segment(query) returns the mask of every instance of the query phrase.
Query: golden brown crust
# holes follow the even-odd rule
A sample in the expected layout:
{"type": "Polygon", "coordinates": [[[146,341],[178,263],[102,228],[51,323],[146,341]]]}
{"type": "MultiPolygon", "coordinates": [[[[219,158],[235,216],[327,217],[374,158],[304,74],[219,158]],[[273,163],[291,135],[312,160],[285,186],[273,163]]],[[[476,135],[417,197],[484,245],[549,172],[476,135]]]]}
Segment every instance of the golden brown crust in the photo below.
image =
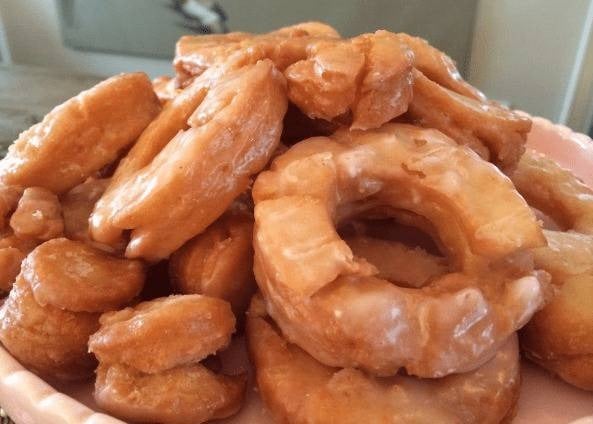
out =
{"type": "Polygon", "coordinates": [[[163,107],[158,116],[147,126],[126,156],[120,162],[111,181],[109,190],[114,190],[120,182],[124,180],[137,171],[148,165],[155,157],[170,141],[178,132],[189,129],[188,119],[204,99],[215,78],[201,78],[183,89],[175,99],[163,107]]]}
{"type": "Polygon", "coordinates": [[[253,218],[249,213],[231,213],[225,214],[203,232],[172,254],[169,263],[169,272],[172,284],[176,291],[183,294],[200,294],[223,299],[229,302],[237,319],[241,319],[249,304],[250,299],[256,288],[255,279],[253,272],[253,249],[252,245],[253,223],[253,218]]]}
{"type": "Polygon", "coordinates": [[[243,54],[243,61],[252,63],[265,58],[271,60],[287,79],[289,100],[311,118],[331,121],[346,118],[353,128],[361,129],[378,127],[405,112],[412,97],[412,75],[413,55],[401,38],[387,31],[378,31],[372,34],[364,34],[351,39],[339,39],[336,32],[315,29],[310,25],[305,29],[283,29],[262,35],[236,34],[199,38],[183,38],[178,42],[175,62],[178,70],[182,70],[182,74],[201,75],[204,71],[235,55],[243,54]]]}
{"type": "Polygon", "coordinates": [[[378,31],[373,34],[366,34],[347,40],[311,40],[306,49],[306,55],[289,66],[284,71],[288,84],[288,95],[291,101],[311,118],[320,118],[330,121],[346,114],[352,114],[352,128],[357,129],[375,128],[397,117],[406,111],[412,96],[412,74],[413,56],[405,44],[401,43],[395,35],[386,31],[378,31]]]}
{"type": "Polygon", "coordinates": [[[145,373],[156,373],[180,365],[196,363],[228,345],[235,328],[235,319],[228,303],[220,299],[197,295],[179,295],[141,303],[134,307],[124,309],[120,311],[103,314],[101,318],[101,327],[90,339],[89,348],[103,364],[120,364],[130,366],[145,373]]]}
{"type": "Polygon", "coordinates": [[[91,376],[96,363],[93,357],[88,353],[87,344],[89,336],[99,328],[98,314],[68,312],[51,306],[41,306],[35,301],[31,289],[24,279],[18,277],[6,301],[0,309],[0,340],[6,349],[23,365],[44,377],[66,380],[82,379],[91,376]]]}
{"type": "Polygon", "coordinates": [[[568,170],[563,168],[546,156],[529,149],[522,157],[518,167],[511,177],[516,187],[531,205],[553,218],[555,222],[559,223],[563,229],[585,234],[593,234],[593,190],[587,186],[568,170]]]}
{"type": "Polygon", "coordinates": [[[237,412],[243,403],[247,379],[246,374],[231,376],[217,374],[198,362],[228,345],[234,328],[235,320],[228,303],[222,300],[198,295],[185,295],[155,299],[121,311],[101,315],[101,329],[90,338],[89,350],[96,354],[100,362],[95,387],[95,399],[100,406],[118,417],[136,422],[161,422],[165,424],[191,424],[227,417],[237,412]]]}
{"type": "Polygon", "coordinates": [[[81,183],[95,172],[116,159],[119,153],[133,142],[159,111],[160,107],[149,80],[144,73],[120,74],[104,81],[55,108],[40,122],[21,134],[9,150],[8,154],[0,163],[0,179],[4,184],[28,187],[35,186],[44,187],[58,194],[66,191],[81,183]]]}
{"type": "Polygon", "coordinates": [[[525,117],[496,104],[483,102],[460,95],[432,81],[420,72],[415,70],[414,79],[414,95],[409,107],[407,116],[415,123],[424,127],[438,129],[462,145],[466,145],[477,153],[483,158],[491,161],[507,172],[514,170],[525,149],[526,137],[531,127],[531,120],[525,117]]]}
{"type": "Polygon", "coordinates": [[[143,287],[145,276],[144,266],[140,261],[117,258],[84,243],[63,238],[58,238],[46,242],[36,248],[27,256],[22,265],[22,278],[30,284],[36,301],[41,305],[48,305],[74,312],[103,312],[114,310],[127,304],[139,294],[143,287]]]}
{"type": "Polygon", "coordinates": [[[498,423],[513,416],[520,386],[519,357],[516,336],[512,336],[490,361],[473,371],[437,379],[418,379],[401,375],[384,378],[373,377],[354,369],[339,369],[328,367],[317,361],[297,346],[286,341],[266,316],[262,300],[256,296],[248,315],[247,328],[249,353],[256,370],[256,376],[259,392],[275,418],[279,422],[318,424],[324,423],[427,422],[450,423],[498,423]]]}
{"type": "Polygon", "coordinates": [[[414,67],[424,74],[431,80],[440,85],[461,95],[480,101],[486,101],[484,94],[463,79],[460,74],[454,61],[444,53],[432,46],[425,40],[419,37],[415,37],[405,33],[397,33],[397,37],[401,39],[412,51],[414,55],[414,67]]]}
{"type": "Polygon", "coordinates": [[[188,119],[189,129],[178,133],[149,164],[136,172],[112,190],[108,191],[98,203],[91,219],[91,232],[97,241],[111,243],[118,240],[124,230],[131,229],[131,239],[125,254],[131,258],[143,258],[154,261],[165,258],[216,220],[249,185],[251,176],[263,170],[280,140],[282,121],[287,105],[283,78],[269,61],[262,61],[228,73],[216,80],[198,107],[188,119]]]}
{"type": "Polygon", "coordinates": [[[176,44],[176,54],[173,62],[179,79],[183,79],[189,75],[200,75],[206,70],[235,52],[241,50],[245,50],[250,47],[257,52],[251,54],[258,54],[271,59],[281,71],[287,66],[304,57],[302,44],[297,41],[308,41],[312,38],[333,39],[341,38],[336,30],[330,26],[319,22],[307,22],[285,27],[264,35],[257,35],[240,32],[234,32],[226,34],[217,34],[202,36],[182,36],[176,44]]]}
{"type": "Polygon", "coordinates": [[[535,266],[550,273],[556,294],[545,308],[538,312],[521,332],[521,345],[529,358],[571,384],[589,390],[593,390],[593,295],[593,192],[569,171],[564,169],[550,159],[529,149],[521,160],[512,178],[518,189],[532,205],[548,214],[565,230],[544,230],[548,246],[533,250],[535,266]]]}
{"type": "Polygon", "coordinates": [[[148,423],[158,422],[165,424],[195,424],[228,417],[236,413],[242,406],[246,385],[246,375],[230,376],[215,374],[200,364],[183,366],[155,374],[145,374],[124,365],[113,365],[109,366],[101,364],[97,370],[97,379],[95,389],[95,400],[100,407],[121,418],[135,422],[148,423]]]}

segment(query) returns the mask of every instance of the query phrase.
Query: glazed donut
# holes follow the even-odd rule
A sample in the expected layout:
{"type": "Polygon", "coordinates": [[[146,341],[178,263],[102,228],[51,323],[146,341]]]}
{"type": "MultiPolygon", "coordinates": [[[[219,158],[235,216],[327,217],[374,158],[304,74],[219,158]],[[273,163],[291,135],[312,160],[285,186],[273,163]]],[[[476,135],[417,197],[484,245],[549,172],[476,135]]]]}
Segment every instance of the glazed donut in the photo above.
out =
{"type": "Polygon", "coordinates": [[[304,58],[304,49],[311,38],[332,39],[340,39],[339,35],[335,29],[328,25],[316,22],[307,22],[282,28],[267,34],[257,35],[240,32],[234,32],[226,34],[215,34],[203,36],[187,35],[180,38],[177,42],[174,63],[178,79],[182,85],[186,77],[200,75],[206,70],[238,51],[250,49],[261,50],[265,57],[270,58],[281,71],[294,62],[304,58]]]}
{"type": "Polygon", "coordinates": [[[81,183],[95,172],[117,159],[118,154],[137,139],[142,131],[158,113],[160,108],[159,102],[154,93],[149,79],[142,73],[123,74],[110,78],[83,92],[53,109],[42,121],[21,134],[17,140],[9,148],[7,156],[0,161],[0,181],[5,184],[27,187],[36,186],[46,188],[57,194],[63,193],[81,183]]]}
{"type": "Polygon", "coordinates": [[[420,379],[400,375],[384,378],[373,377],[353,368],[338,369],[329,367],[317,361],[296,345],[287,342],[266,315],[261,299],[255,297],[247,319],[248,348],[255,367],[258,390],[277,422],[318,424],[327,423],[378,423],[382,422],[455,423],[489,423],[510,422],[514,415],[520,387],[519,353],[516,335],[512,334],[490,360],[473,371],[433,380],[420,379]]]}
{"type": "MultiPolygon", "coordinates": [[[[94,240],[111,245],[119,239],[124,230],[131,230],[131,239],[126,250],[126,257],[156,260],[166,258],[190,239],[203,231],[227,209],[235,197],[244,192],[250,182],[250,177],[264,168],[278,144],[287,103],[283,78],[274,68],[270,61],[261,61],[221,75],[207,92],[201,103],[188,119],[189,129],[179,132],[162,150],[145,156],[148,163],[106,193],[99,201],[91,218],[91,230],[94,240]],[[151,154],[157,155],[151,161],[151,154]]],[[[118,171],[112,184],[118,184],[118,171]]]]}
{"type": "Polygon", "coordinates": [[[593,390],[593,262],[593,191],[569,172],[541,154],[527,150],[512,178],[517,188],[530,203],[553,218],[565,231],[544,231],[548,246],[533,250],[535,266],[550,272],[557,294],[545,308],[536,314],[521,332],[521,345],[529,358],[573,385],[588,390],[593,390]]]}
{"type": "Polygon", "coordinates": [[[95,401],[104,409],[117,416],[133,422],[145,423],[182,424],[195,424],[228,417],[238,412],[243,402],[246,380],[245,376],[228,376],[214,373],[201,364],[188,365],[175,368],[155,374],[144,374],[131,367],[119,364],[109,366],[101,364],[97,370],[97,378],[95,386],[95,401]]]}
{"type": "Polygon", "coordinates": [[[118,185],[120,181],[124,180],[150,163],[161,150],[180,132],[189,129],[188,120],[199,105],[203,102],[208,90],[216,79],[220,76],[223,70],[217,68],[195,81],[184,89],[168,104],[164,107],[154,121],[150,123],[142,133],[128,154],[122,159],[115,172],[109,190],[118,185]]]}
{"type": "Polygon", "coordinates": [[[0,313],[0,341],[15,358],[41,375],[65,380],[83,378],[91,375],[96,363],[87,348],[88,339],[99,327],[99,313],[121,307],[139,294],[144,281],[144,267],[137,261],[114,258],[81,242],[58,238],[46,242],[35,248],[23,261],[15,283],[0,313]]]}
{"type": "Polygon", "coordinates": [[[21,278],[30,284],[35,300],[42,306],[49,305],[73,312],[103,312],[116,309],[128,303],[136,297],[142,289],[145,278],[144,266],[140,261],[115,258],[102,251],[78,241],[74,241],[64,238],[58,238],[43,243],[31,252],[23,262],[21,268],[21,278]]]}
{"type": "Polygon", "coordinates": [[[414,123],[424,127],[438,129],[460,144],[468,146],[486,160],[490,160],[504,171],[509,172],[513,170],[525,150],[526,137],[531,127],[531,122],[529,118],[507,109],[501,106],[461,95],[432,81],[416,69],[414,73],[413,98],[409,106],[407,117],[414,123]]]}
{"type": "Polygon", "coordinates": [[[189,126],[187,122],[189,118],[203,100],[215,76],[219,76],[220,70],[212,70],[209,75],[205,75],[195,81],[187,87],[172,101],[164,107],[154,121],[147,126],[126,156],[120,161],[108,186],[105,191],[105,195],[98,200],[91,221],[90,228],[94,238],[101,242],[109,244],[113,246],[117,245],[121,235],[121,230],[108,225],[104,221],[109,219],[105,216],[112,213],[112,203],[115,202],[114,195],[118,193],[120,187],[133,177],[135,173],[147,166],[174,137],[181,131],[187,130],[189,126]]]}
{"type": "Polygon", "coordinates": [[[87,344],[89,336],[99,328],[98,314],[88,313],[76,313],[59,309],[51,305],[41,306],[35,300],[29,284],[19,275],[7,299],[0,309],[0,341],[9,352],[23,365],[44,377],[66,380],[74,380],[90,377],[97,363],[88,352],[87,344]]]}
{"type": "Polygon", "coordinates": [[[197,362],[227,346],[234,331],[235,320],[229,304],[223,300],[197,295],[183,295],[157,299],[117,312],[104,314],[101,318],[101,329],[90,338],[89,349],[100,361],[95,388],[95,399],[101,407],[121,418],[136,422],[160,422],[166,424],[193,424],[229,416],[237,412],[243,401],[246,384],[246,375],[228,376],[216,374],[197,362]]]}
{"type": "Polygon", "coordinates": [[[133,177],[135,173],[147,166],[178,133],[189,128],[187,121],[204,99],[208,90],[215,79],[221,75],[222,69],[211,69],[208,73],[198,78],[163,108],[155,120],[148,125],[126,156],[120,161],[108,186],[103,197],[99,199],[92,217],[90,229],[97,240],[115,247],[120,242],[121,230],[110,226],[105,223],[106,215],[111,214],[115,195],[119,192],[121,186],[133,177]]]}
{"type": "Polygon", "coordinates": [[[132,367],[141,372],[152,374],[186,364],[196,363],[228,345],[235,328],[235,319],[228,303],[222,300],[198,295],[179,295],[153,300],[115,312],[107,313],[101,316],[101,329],[90,338],[89,348],[103,364],[120,364],[132,367]]]}
{"type": "Polygon", "coordinates": [[[540,210],[550,217],[564,229],[584,234],[593,234],[593,191],[570,172],[556,164],[552,159],[529,149],[521,159],[518,169],[513,173],[512,178],[514,184],[530,205],[540,210]]]}
{"type": "Polygon", "coordinates": [[[485,95],[462,78],[457,68],[455,63],[448,55],[429,44],[426,40],[403,33],[397,33],[397,37],[401,39],[412,51],[414,55],[414,67],[431,80],[440,85],[459,94],[482,102],[486,101],[485,95]]]}
{"type": "Polygon", "coordinates": [[[61,205],[57,196],[47,189],[40,187],[32,187],[25,189],[19,201],[16,209],[10,219],[10,226],[17,237],[26,238],[26,237],[33,238],[43,241],[58,237],[63,234],[64,226],[62,215],[61,205]]]}
{"type": "Polygon", "coordinates": [[[255,279],[253,273],[253,249],[252,245],[253,223],[253,216],[247,213],[239,212],[227,212],[205,230],[202,234],[198,235],[172,254],[169,261],[169,272],[171,283],[176,291],[183,294],[200,294],[223,299],[229,302],[237,319],[243,316],[256,289],[255,279]]]}
{"type": "Polygon", "coordinates": [[[209,39],[182,37],[178,43],[175,61],[177,68],[193,75],[199,75],[207,68],[216,65],[237,52],[243,52],[248,61],[254,61],[265,58],[272,60],[277,68],[283,72],[288,82],[288,95],[290,100],[311,118],[320,118],[330,121],[351,114],[351,128],[363,129],[377,127],[405,112],[412,97],[412,73],[413,55],[407,46],[395,34],[385,31],[362,35],[348,40],[339,39],[337,34],[327,34],[322,31],[303,32],[298,36],[291,35],[292,31],[282,30],[257,36],[235,34],[228,37],[216,37],[214,43],[209,39]]]}
{"type": "Polygon", "coordinates": [[[495,266],[544,243],[542,232],[531,210],[506,177],[493,166],[437,131],[400,124],[389,124],[373,131],[338,132],[330,138],[319,137],[300,142],[274,161],[269,171],[261,173],[254,184],[255,218],[254,242],[256,279],[266,302],[267,309],[289,341],[298,345],[324,364],[340,367],[357,367],[378,375],[393,375],[402,366],[410,374],[425,377],[436,377],[474,369],[489,359],[511,334],[524,325],[545,300],[545,275],[535,272],[510,270],[495,266]],[[374,267],[356,257],[336,232],[335,225],[341,209],[366,200],[374,207],[378,204],[413,212],[432,222],[443,245],[448,247],[449,262],[457,272],[448,273],[420,290],[401,288],[374,276],[374,267]]]}
{"type": "Polygon", "coordinates": [[[321,118],[329,121],[348,113],[352,114],[351,129],[365,129],[377,127],[403,114],[407,109],[412,97],[412,75],[413,55],[406,45],[400,42],[394,34],[386,31],[378,31],[373,34],[364,34],[349,40],[317,40],[309,44],[306,49],[306,56],[287,67],[284,72],[288,83],[288,95],[290,100],[311,118],[321,118]]]}

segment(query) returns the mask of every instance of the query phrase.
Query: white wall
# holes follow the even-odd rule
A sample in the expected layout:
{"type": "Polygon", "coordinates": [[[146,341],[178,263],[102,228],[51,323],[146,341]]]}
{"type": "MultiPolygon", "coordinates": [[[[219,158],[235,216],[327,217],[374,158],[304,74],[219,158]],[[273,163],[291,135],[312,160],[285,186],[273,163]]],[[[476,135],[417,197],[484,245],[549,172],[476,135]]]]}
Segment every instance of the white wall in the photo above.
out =
{"type": "Polygon", "coordinates": [[[566,121],[578,82],[581,61],[582,47],[587,42],[588,32],[587,24],[592,18],[593,0],[481,0],[478,7],[468,79],[493,98],[510,102],[512,106],[560,122],[566,121]]]}
{"type": "MultiPolygon", "coordinates": [[[[116,73],[142,70],[152,77],[172,73],[170,61],[99,53],[90,53],[69,49],[63,46],[59,29],[59,22],[56,5],[53,0],[0,0],[0,14],[3,20],[6,35],[11,52],[11,56],[14,63],[43,66],[66,70],[71,73],[83,73],[104,76],[112,75],[116,73]]],[[[171,55],[175,46],[171,46],[171,55]]]]}
{"type": "Polygon", "coordinates": [[[588,17],[588,36],[583,39],[582,49],[579,53],[581,60],[581,66],[574,69],[576,75],[578,74],[574,81],[575,83],[572,87],[572,96],[567,98],[564,111],[567,117],[566,124],[578,131],[587,132],[593,137],[593,129],[592,125],[593,121],[593,3],[588,17]]]}

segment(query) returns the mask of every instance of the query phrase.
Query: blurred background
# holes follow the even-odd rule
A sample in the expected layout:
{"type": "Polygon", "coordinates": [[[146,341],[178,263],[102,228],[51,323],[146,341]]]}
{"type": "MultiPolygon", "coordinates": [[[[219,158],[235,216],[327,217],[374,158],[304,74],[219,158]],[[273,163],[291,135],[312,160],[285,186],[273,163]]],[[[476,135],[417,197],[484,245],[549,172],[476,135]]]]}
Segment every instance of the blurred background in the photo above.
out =
{"type": "Polygon", "coordinates": [[[21,131],[40,119],[53,106],[107,76],[124,71],[143,70],[153,77],[172,73],[171,63],[175,41],[185,33],[203,34],[236,31],[262,32],[306,20],[321,20],[333,25],[346,37],[383,28],[422,36],[454,58],[465,77],[491,97],[510,106],[566,124],[578,131],[591,133],[593,113],[593,0],[333,0],[329,1],[287,0],[0,0],[0,146],[10,143],[21,131]]]}

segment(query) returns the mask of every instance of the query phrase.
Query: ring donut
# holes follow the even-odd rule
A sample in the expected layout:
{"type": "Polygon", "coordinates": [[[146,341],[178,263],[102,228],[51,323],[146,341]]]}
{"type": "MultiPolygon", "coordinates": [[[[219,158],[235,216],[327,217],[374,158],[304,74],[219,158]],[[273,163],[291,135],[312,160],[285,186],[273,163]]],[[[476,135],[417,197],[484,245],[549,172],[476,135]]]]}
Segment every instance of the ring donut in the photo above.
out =
{"type": "MultiPolygon", "coordinates": [[[[282,121],[287,105],[284,80],[270,61],[265,60],[226,73],[214,82],[187,121],[189,129],[181,131],[158,152],[152,152],[149,144],[145,156],[139,149],[139,157],[143,158],[138,169],[114,188],[110,188],[98,202],[90,221],[93,238],[102,243],[112,244],[118,241],[125,230],[131,230],[131,238],[126,250],[126,257],[143,258],[154,261],[166,258],[190,239],[200,233],[220,216],[240,193],[244,192],[250,183],[250,177],[264,168],[280,140],[282,121]]],[[[117,171],[113,184],[119,180],[117,171]]]]}
{"type": "Polygon", "coordinates": [[[29,283],[19,275],[16,280],[8,297],[0,309],[0,342],[19,362],[41,376],[63,380],[78,380],[91,376],[96,365],[96,360],[89,354],[87,345],[89,336],[99,328],[99,314],[81,312],[77,313],[60,309],[51,305],[41,306],[36,301],[29,283]]]}
{"type": "Polygon", "coordinates": [[[385,378],[374,377],[352,368],[335,369],[320,363],[297,346],[286,341],[267,316],[262,300],[255,296],[247,320],[248,349],[255,367],[258,390],[277,422],[320,424],[331,422],[348,424],[400,422],[429,423],[492,423],[509,422],[513,418],[520,387],[520,373],[518,345],[516,335],[511,335],[489,361],[471,372],[448,376],[440,379],[428,380],[399,375],[385,378]]]}
{"type": "Polygon", "coordinates": [[[281,71],[292,63],[303,58],[307,43],[312,39],[339,39],[340,36],[335,29],[328,25],[316,22],[308,22],[281,28],[267,34],[260,35],[238,32],[201,36],[189,35],[183,36],[177,41],[174,64],[178,78],[182,84],[185,78],[202,74],[206,70],[238,51],[245,50],[249,47],[255,50],[254,54],[262,54],[271,59],[281,71]]]}
{"type": "Polygon", "coordinates": [[[535,266],[550,273],[557,294],[545,308],[538,312],[521,332],[521,345],[530,359],[558,375],[567,382],[584,389],[593,391],[593,191],[569,172],[541,154],[528,150],[520,162],[517,170],[512,177],[517,188],[531,204],[553,218],[564,231],[543,230],[549,246],[533,249],[535,266]]]}
{"type": "Polygon", "coordinates": [[[486,160],[490,160],[506,172],[512,171],[524,152],[527,135],[531,127],[531,120],[527,117],[491,102],[482,101],[461,95],[454,91],[444,87],[426,77],[422,72],[415,70],[414,75],[413,98],[409,106],[407,116],[413,123],[424,127],[438,129],[460,144],[468,146],[486,160]]]}
{"type": "Polygon", "coordinates": [[[41,244],[28,255],[21,265],[21,277],[30,284],[35,300],[42,306],[49,305],[68,311],[98,313],[117,309],[133,300],[142,290],[145,280],[145,266],[139,261],[113,257],[98,249],[79,241],[74,241],[64,238],[56,238],[41,244]]]}
{"type": "Polygon", "coordinates": [[[544,245],[543,235],[534,214],[506,176],[493,166],[437,131],[400,124],[388,124],[372,132],[339,132],[330,138],[320,137],[303,141],[275,160],[269,170],[259,175],[254,185],[255,217],[254,241],[256,278],[265,300],[268,311],[290,342],[296,343],[319,361],[331,366],[361,368],[378,375],[392,375],[402,366],[410,374],[425,377],[437,377],[471,370],[488,360],[513,332],[522,327],[545,300],[545,276],[529,269],[510,273],[502,264],[529,249],[544,245]],[[455,270],[435,280],[422,289],[405,289],[373,276],[374,268],[357,258],[335,230],[337,218],[351,203],[366,201],[420,214],[433,224],[455,270]]]}
{"type": "Polygon", "coordinates": [[[181,365],[198,362],[229,344],[235,328],[235,319],[229,304],[224,300],[198,295],[177,295],[145,302],[119,311],[106,313],[101,316],[101,327],[90,339],[89,348],[102,363],[109,364],[117,363],[132,367],[144,373],[152,374],[181,365]]]}
{"type": "Polygon", "coordinates": [[[57,194],[63,193],[81,183],[94,173],[117,159],[118,155],[135,141],[140,134],[159,112],[161,106],[145,73],[130,73],[114,76],[79,94],[56,107],[46,115],[42,121],[20,134],[18,139],[11,145],[5,158],[0,161],[0,180],[3,184],[27,187],[37,186],[45,188],[57,194]]]}
{"type": "Polygon", "coordinates": [[[270,59],[286,78],[288,87],[288,96],[291,102],[310,118],[318,118],[330,121],[344,117],[351,122],[351,127],[358,129],[375,128],[405,113],[412,97],[412,76],[413,54],[400,37],[387,31],[365,34],[349,39],[341,39],[330,31],[307,28],[294,35],[295,30],[289,27],[271,33],[254,36],[236,33],[211,39],[200,37],[182,37],[178,43],[175,61],[177,69],[192,75],[200,75],[204,70],[217,65],[231,56],[243,52],[246,60],[253,62],[260,59],[270,59]]]}
{"type": "Polygon", "coordinates": [[[203,365],[199,364],[181,366],[155,374],[144,374],[131,367],[120,364],[106,365],[100,364],[96,372],[97,376],[94,395],[98,405],[116,416],[136,423],[197,424],[231,416],[238,412],[243,403],[246,380],[244,376],[228,376],[214,373],[203,365]]]}
{"type": "Polygon", "coordinates": [[[117,312],[107,313],[101,316],[101,328],[89,339],[89,350],[95,354],[99,360],[95,390],[95,399],[102,408],[128,421],[138,422],[172,424],[194,424],[229,416],[237,412],[242,405],[246,384],[246,374],[231,376],[215,373],[199,362],[227,346],[235,329],[235,319],[227,302],[220,299],[197,295],[181,295],[155,299],[117,312]]]}
{"type": "Polygon", "coordinates": [[[395,35],[402,40],[412,51],[414,55],[414,67],[421,72],[431,80],[440,85],[461,95],[480,101],[487,101],[485,95],[462,78],[457,68],[455,63],[448,55],[429,44],[427,41],[419,37],[415,37],[405,33],[399,33],[395,35]]]}
{"type": "Polygon", "coordinates": [[[253,249],[252,245],[253,225],[253,218],[251,214],[240,211],[228,211],[203,232],[191,240],[171,255],[168,268],[171,284],[177,292],[184,294],[201,294],[226,300],[230,303],[233,311],[238,320],[242,318],[249,305],[249,301],[257,287],[253,273],[253,249]]]}

